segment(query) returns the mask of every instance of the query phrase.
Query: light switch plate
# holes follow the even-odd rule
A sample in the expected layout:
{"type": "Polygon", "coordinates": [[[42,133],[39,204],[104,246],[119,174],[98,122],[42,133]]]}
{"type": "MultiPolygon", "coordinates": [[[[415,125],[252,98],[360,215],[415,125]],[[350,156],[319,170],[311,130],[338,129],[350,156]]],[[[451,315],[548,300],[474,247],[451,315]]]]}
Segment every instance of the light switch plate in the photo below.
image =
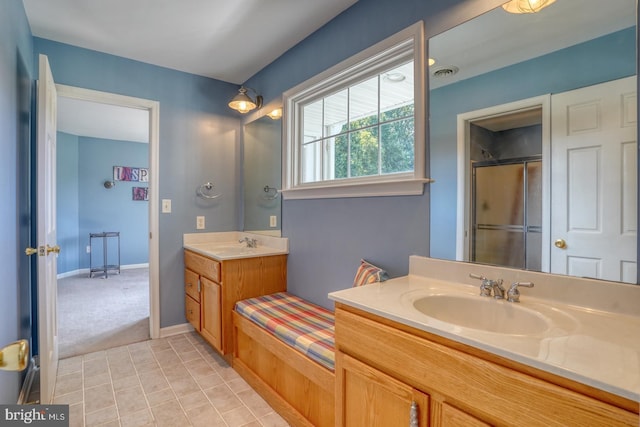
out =
{"type": "Polygon", "coordinates": [[[273,215],[271,215],[270,218],[270,227],[277,227],[277,216],[273,215]]]}
{"type": "Polygon", "coordinates": [[[171,199],[162,199],[162,213],[171,213],[171,199]]]}
{"type": "Polygon", "coordinates": [[[205,227],[205,217],[203,216],[197,216],[196,219],[196,229],[204,229],[205,227]]]}

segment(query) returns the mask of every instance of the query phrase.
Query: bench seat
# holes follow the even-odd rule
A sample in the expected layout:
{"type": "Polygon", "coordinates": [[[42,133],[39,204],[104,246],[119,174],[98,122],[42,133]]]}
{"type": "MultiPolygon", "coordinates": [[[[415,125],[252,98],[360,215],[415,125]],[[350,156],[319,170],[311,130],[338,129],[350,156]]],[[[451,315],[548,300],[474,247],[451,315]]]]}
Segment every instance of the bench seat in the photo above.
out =
{"type": "Polygon", "coordinates": [[[329,369],[334,370],[335,361],[334,326],[335,320],[332,312],[288,293],[282,292],[248,299],[236,303],[235,311],[273,334],[287,344],[329,369]]]}
{"type": "Polygon", "coordinates": [[[233,368],[291,425],[297,427],[332,427],[335,423],[334,324],[334,315],[330,311],[290,294],[283,292],[237,302],[233,312],[234,340],[233,368]]]}

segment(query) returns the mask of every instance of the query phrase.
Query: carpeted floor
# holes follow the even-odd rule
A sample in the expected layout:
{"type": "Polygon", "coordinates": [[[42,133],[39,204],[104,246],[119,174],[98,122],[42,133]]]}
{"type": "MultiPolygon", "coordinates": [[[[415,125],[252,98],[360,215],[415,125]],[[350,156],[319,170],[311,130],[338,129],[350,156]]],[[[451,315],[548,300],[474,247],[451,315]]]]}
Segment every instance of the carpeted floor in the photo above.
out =
{"type": "Polygon", "coordinates": [[[120,275],[114,274],[105,279],[98,275],[89,279],[87,274],[58,279],[58,314],[59,358],[61,359],[133,343],[149,339],[149,285],[148,268],[122,270],[120,275]]]}

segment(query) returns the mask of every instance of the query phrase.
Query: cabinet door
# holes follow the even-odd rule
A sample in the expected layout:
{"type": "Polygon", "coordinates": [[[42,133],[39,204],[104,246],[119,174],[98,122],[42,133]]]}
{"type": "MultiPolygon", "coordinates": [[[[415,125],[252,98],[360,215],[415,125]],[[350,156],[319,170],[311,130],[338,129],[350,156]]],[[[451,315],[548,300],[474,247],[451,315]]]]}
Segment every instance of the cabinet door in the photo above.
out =
{"type": "Polygon", "coordinates": [[[397,426],[417,426],[424,427],[428,426],[429,396],[345,354],[338,352],[336,356],[337,360],[337,390],[336,403],[338,407],[336,422],[338,426],[352,427],[397,426]]]}
{"type": "Polygon", "coordinates": [[[210,344],[223,354],[222,342],[221,315],[221,304],[220,285],[206,278],[201,276],[201,334],[210,344]]]}
{"type": "Polygon", "coordinates": [[[442,427],[489,427],[490,425],[444,402],[441,407],[441,416],[439,425],[442,427]]]}

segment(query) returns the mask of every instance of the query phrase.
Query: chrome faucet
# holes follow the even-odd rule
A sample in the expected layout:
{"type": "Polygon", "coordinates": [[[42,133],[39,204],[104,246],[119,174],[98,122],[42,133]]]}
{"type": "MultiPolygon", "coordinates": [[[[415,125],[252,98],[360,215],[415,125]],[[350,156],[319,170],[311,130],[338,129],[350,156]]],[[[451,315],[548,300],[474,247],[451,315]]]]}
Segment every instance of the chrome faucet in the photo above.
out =
{"type": "Polygon", "coordinates": [[[492,285],[494,295],[494,299],[504,299],[505,292],[505,288],[502,286],[503,280],[501,279],[497,279],[499,280],[492,281],[491,285],[492,285]]]}
{"type": "Polygon", "coordinates": [[[473,274],[469,274],[469,277],[481,280],[480,291],[481,296],[491,297],[492,290],[494,294],[494,298],[499,299],[503,299],[505,290],[502,286],[503,281],[502,279],[492,280],[480,275],[473,274]]]}
{"type": "Polygon", "coordinates": [[[524,287],[531,288],[535,285],[531,282],[514,282],[510,287],[507,293],[507,301],[510,302],[520,302],[520,293],[518,289],[518,287],[524,287]]]}
{"type": "Polygon", "coordinates": [[[256,248],[257,246],[257,240],[254,238],[250,238],[245,236],[244,238],[239,240],[239,243],[246,243],[246,247],[251,248],[256,248]]]}

